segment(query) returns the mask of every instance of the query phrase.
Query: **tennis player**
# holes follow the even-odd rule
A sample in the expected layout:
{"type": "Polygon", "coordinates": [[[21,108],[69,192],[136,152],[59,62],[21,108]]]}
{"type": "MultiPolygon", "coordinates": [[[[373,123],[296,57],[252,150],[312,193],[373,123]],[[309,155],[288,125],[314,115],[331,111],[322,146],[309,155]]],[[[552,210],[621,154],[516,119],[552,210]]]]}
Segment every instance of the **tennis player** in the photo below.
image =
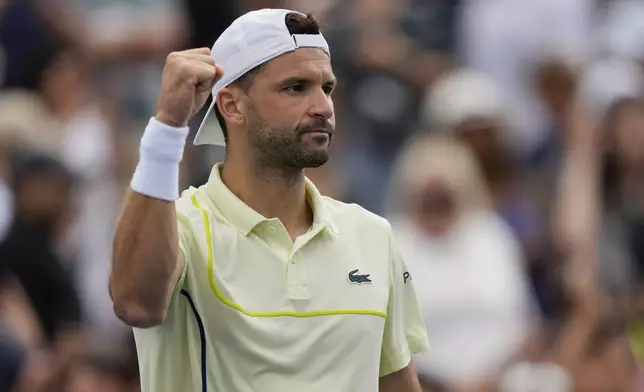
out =
{"type": "Polygon", "coordinates": [[[396,248],[389,223],[359,207],[323,197],[305,176],[304,169],[325,164],[334,134],[334,111],[331,96],[337,82],[331,68],[329,48],[313,18],[291,10],[267,9],[247,13],[233,22],[211,49],[194,49],[168,55],[155,114],[142,136],[139,161],[116,228],[110,289],[116,314],[134,329],[140,365],[142,391],[291,392],[315,391],[332,392],[421,392],[411,361],[412,356],[429,346],[410,277],[396,248]],[[194,144],[225,144],[227,148],[225,162],[215,165],[207,184],[178,194],[178,170],[188,132],[187,123],[212,93],[214,99],[208,113],[216,112],[218,126],[199,128],[194,144]]]}

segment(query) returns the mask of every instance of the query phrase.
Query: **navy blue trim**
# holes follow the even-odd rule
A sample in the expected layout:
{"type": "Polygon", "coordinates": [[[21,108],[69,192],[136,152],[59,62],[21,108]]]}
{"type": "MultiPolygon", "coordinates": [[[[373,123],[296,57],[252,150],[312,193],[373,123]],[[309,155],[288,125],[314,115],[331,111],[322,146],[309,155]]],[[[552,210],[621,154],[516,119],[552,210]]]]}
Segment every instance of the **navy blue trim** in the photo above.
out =
{"type": "Polygon", "coordinates": [[[202,320],[190,295],[186,290],[182,289],[181,294],[187,299],[194,314],[197,324],[199,330],[201,350],[201,366],[202,388],[202,392],[207,392],[207,384],[206,361],[206,344],[205,331],[204,326],[202,320]]]}

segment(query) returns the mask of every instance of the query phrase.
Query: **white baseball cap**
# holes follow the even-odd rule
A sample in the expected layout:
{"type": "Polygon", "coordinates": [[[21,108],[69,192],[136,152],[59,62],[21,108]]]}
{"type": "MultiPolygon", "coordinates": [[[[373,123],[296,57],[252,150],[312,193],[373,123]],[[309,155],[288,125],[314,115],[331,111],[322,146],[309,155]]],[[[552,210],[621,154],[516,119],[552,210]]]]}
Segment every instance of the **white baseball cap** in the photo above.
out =
{"type": "Polygon", "coordinates": [[[427,93],[423,105],[423,114],[425,122],[437,130],[452,130],[465,120],[476,117],[492,117],[507,120],[507,98],[502,88],[489,76],[481,72],[466,68],[460,68],[441,77],[427,93]]]}
{"type": "Polygon", "coordinates": [[[221,126],[218,122],[212,128],[205,125],[216,104],[216,97],[219,91],[228,86],[250,70],[283,54],[294,51],[298,48],[309,47],[320,48],[330,56],[328,44],[321,34],[290,34],[286,25],[286,14],[295,13],[306,16],[300,12],[286,9],[262,9],[249,12],[236,19],[220,36],[212,47],[212,57],[223,70],[223,76],[215,85],[212,90],[213,99],[198,130],[194,140],[195,145],[207,144],[224,146],[225,142],[221,126]]]}

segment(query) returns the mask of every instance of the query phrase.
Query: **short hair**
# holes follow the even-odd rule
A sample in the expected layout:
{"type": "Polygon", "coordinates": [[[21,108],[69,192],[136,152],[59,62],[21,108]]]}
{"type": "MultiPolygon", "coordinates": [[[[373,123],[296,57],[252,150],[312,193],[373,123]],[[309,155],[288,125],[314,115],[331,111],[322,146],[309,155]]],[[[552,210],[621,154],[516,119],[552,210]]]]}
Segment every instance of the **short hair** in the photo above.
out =
{"type": "MultiPolygon", "coordinates": [[[[290,34],[309,34],[314,35],[320,33],[320,26],[316,19],[311,14],[303,15],[299,13],[294,12],[286,14],[285,23],[290,34]]],[[[261,67],[261,64],[244,73],[229,85],[238,87],[247,92],[251,87],[254,79],[261,67]]],[[[228,131],[225,121],[216,103],[214,106],[214,112],[222,130],[225,142],[228,143],[228,131]]],[[[212,100],[217,99],[213,95],[212,100]]]]}
{"type": "Polygon", "coordinates": [[[618,187],[621,181],[622,172],[619,166],[617,151],[615,151],[616,137],[615,129],[624,114],[634,111],[640,111],[644,110],[644,99],[640,97],[623,97],[613,102],[606,111],[601,126],[604,139],[603,144],[605,148],[602,164],[601,173],[601,184],[603,196],[603,203],[609,203],[616,202],[618,187]]]}
{"type": "Polygon", "coordinates": [[[23,186],[29,181],[34,179],[54,181],[68,190],[72,190],[75,186],[79,185],[81,179],[78,174],[72,171],[64,162],[57,158],[50,155],[35,151],[17,150],[19,151],[13,151],[10,157],[8,183],[13,191],[17,194],[23,191],[23,186]]]}
{"type": "Polygon", "coordinates": [[[15,80],[7,80],[7,88],[20,88],[36,92],[41,92],[43,82],[45,78],[47,71],[53,67],[63,54],[74,52],[75,47],[68,41],[55,35],[46,38],[40,43],[27,50],[24,66],[15,80]]]}

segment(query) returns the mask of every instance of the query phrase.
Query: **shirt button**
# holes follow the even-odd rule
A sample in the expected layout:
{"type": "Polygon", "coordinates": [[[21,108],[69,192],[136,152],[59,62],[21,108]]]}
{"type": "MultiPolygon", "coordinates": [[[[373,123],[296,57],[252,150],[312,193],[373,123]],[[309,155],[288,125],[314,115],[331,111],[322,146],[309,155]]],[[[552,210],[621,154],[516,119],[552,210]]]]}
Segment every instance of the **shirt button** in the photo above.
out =
{"type": "Polygon", "coordinates": [[[276,228],[273,226],[269,226],[268,230],[270,234],[275,234],[276,232],[276,228]]]}

